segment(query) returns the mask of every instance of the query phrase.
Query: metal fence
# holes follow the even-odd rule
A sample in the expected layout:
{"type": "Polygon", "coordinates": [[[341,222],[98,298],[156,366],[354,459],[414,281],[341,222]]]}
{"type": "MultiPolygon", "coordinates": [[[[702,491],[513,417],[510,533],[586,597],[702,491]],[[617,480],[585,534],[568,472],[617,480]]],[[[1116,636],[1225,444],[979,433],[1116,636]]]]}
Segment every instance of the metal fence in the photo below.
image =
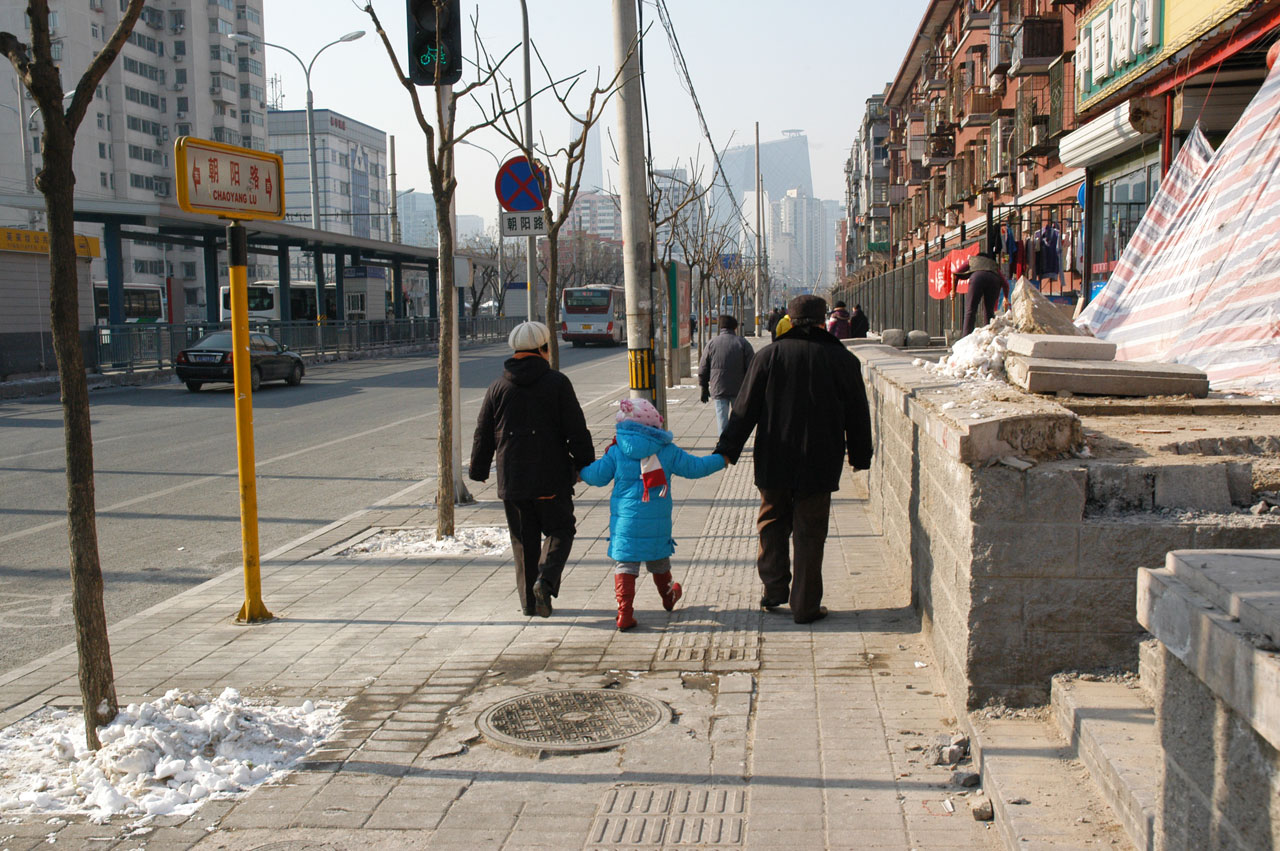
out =
{"type": "MultiPolygon", "coordinates": [[[[300,354],[320,356],[405,347],[434,351],[438,341],[438,319],[413,318],[398,320],[300,322],[254,321],[250,323],[251,331],[265,333],[300,354]]],[[[96,367],[103,373],[172,367],[175,355],[211,331],[230,330],[230,323],[200,322],[182,324],[154,323],[98,326],[94,330],[96,345],[96,367]]],[[[505,340],[511,329],[523,319],[481,317],[459,319],[459,338],[461,342],[491,342],[505,340]]]]}
{"type": "Polygon", "coordinates": [[[889,328],[899,328],[905,331],[925,330],[933,337],[945,337],[947,329],[960,328],[963,322],[962,301],[947,299],[938,300],[930,297],[928,287],[928,260],[921,259],[889,270],[874,278],[855,285],[848,290],[847,302],[861,304],[869,319],[872,330],[879,332],[889,328]]]}

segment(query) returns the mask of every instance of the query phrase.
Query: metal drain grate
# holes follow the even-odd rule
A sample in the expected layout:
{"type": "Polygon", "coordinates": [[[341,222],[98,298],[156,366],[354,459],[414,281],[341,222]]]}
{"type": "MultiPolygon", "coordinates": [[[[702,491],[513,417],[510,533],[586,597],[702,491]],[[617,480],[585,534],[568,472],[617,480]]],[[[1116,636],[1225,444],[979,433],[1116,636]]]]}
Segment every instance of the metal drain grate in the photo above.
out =
{"type": "Polygon", "coordinates": [[[686,787],[624,787],[608,791],[604,797],[587,842],[586,851],[656,851],[660,849],[688,847],[701,850],[741,848],[745,843],[747,792],[746,788],[686,787]]]}
{"type": "Polygon", "coordinates": [[[604,689],[569,689],[522,695],[502,702],[486,710],[477,721],[478,730],[488,739],[497,744],[525,750],[564,752],[583,752],[610,748],[634,739],[670,719],[672,711],[666,705],[647,697],[604,689]]]}

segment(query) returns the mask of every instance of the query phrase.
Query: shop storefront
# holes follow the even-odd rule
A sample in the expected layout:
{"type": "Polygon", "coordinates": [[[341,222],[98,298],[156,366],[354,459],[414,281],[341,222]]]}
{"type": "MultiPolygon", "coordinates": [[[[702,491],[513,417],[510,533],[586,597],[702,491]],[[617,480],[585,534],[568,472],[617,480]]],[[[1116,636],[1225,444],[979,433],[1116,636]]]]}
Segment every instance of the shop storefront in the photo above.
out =
{"type": "Polygon", "coordinates": [[[1086,168],[1085,217],[1081,264],[1088,272],[1090,295],[1105,284],[1149,204],[1183,139],[1197,125],[1215,145],[1231,128],[1265,78],[1265,51],[1276,38],[1280,17],[1272,5],[1252,0],[1104,0],[1090,4],[1077,19],[1076,105],[1079,127],[1060,142],[1060,157],[1065,165],[1086,168]]]}

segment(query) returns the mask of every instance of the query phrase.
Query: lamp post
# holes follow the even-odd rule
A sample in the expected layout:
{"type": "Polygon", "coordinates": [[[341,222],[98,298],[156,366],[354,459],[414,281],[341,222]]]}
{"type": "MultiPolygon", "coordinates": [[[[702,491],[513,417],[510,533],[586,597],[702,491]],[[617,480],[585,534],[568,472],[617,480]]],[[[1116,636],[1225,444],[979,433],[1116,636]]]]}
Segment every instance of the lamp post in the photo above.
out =
{"type": "Polygon", "coordinates": [[[365,31],[358,30],[346,34],[322,47],[314,54],[309,63],[304,61],[292,50],[279,44],[267,42],[261,39],[243,33],[231,34],[227,36],[231,40],[244,44],[260,44],[283,50],[297,60],[302,68],[306,83],[306,114],[308,142],[312,227],[317,230],[322,230],[319,208],[318,174],[311,76],[312,66],[324,50],[336,44],[355,41],[365,35],[365,31]]]}
{"type": "MultiPolygon", "coordinates": [[[[0,104],[3,108],[13,112],[20,125],[19,132],[25,179],[25,193],[29,196],[34,195],[34,173],[33,156],[27,134],[29,126],[40,109],[36,107],[31,110],[24,122],[21,107],[21,97],[15,82],[14,89],[18,105],[17,107],[6,104],[0,104]]],[[[33,210],[28,212],[28,220],[29,226],[34,227],[38,219],[39,213],[33,210]]],[[[74,97],[74,92],[63,95],[64,103],[74,97]]]]}

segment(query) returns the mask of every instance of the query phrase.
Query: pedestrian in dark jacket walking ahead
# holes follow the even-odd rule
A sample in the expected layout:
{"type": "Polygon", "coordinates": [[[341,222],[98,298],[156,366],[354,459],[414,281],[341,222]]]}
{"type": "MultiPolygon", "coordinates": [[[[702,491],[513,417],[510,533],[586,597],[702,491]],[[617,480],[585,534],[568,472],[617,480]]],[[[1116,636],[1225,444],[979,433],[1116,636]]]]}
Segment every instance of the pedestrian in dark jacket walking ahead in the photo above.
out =
{"type": "Polygon", "coordinates": [[[860,304],[855,304],[850,319],[852,338],[859,339],[867,338],[870,327],[869,319],[863,311],[860,304]]]}
{"type": "Polygon", "coordinates": [[[715,399],[718,428],[721,433],[728,421],[730,409],[739,392],[748,367],[754,354],[754,349],[746,339],[735,334],[738,324],[736,317],[723,313],[719,318],[719,334],[704,348],[699,367],[699,381],[702,387],[701,402],[706,403],[711,397],[715,399]]]}
{"type": "Polygon", "coordinates": [[[724,469],[727,460],[720,455],[694,456],[674,444],[671,432],[662,429],[663,419],[651,403],[642,399],[622,399],[619,405],[615,440],[600,459],[581,471],[582,481],[598,487],[613,482],[610,504],[610,529],[609,556],[615,560],[615,593],[617,604],[617,628],[623,631],[635,626],[634,609],[635,584],[641,561],[651,574],[666,610],[671,611],[682,595],[682,587],[673,581],[670,558],[676,546],[672,534],[671,477],[700,478],[724,469]]]}
{"type": "Polygon", "coordinates": [[[570,380],[548,364],[550,332],[541,322],[523,322],[507,338],[515,356],[505,361],[503,375],[492,383],[484,397],[474,436],[469,477],[476,481],[487,481],[496,454],[498,496],[503,500],[514,556],[516,583],[524,615],[551,616],[551,598],[558,595],[562,575],[576,532],[572,497],[579,470],[595,460],[593,442],[570,380]]]}
{"type": "Polygon", "coordinates": [[[758,572],[764,587],[761,606],[770,611],[788,602],[796,623],[809,623],[825,617],[821,569],[829,519],[831,493],[838,489],[844,457],[854,470],[869,469],[872,453],[870,417],[858,359],[823,327],[826,303],[818,296],[802,295],[787,305],[792,327],[755,355],[727,426],[714,450],[736,463],[751,431],[757,430],[754,451],[755,484],[760,491],[758,572]],[[793,580],[789,544],[793,538],[795,554],[793,580]]]}

